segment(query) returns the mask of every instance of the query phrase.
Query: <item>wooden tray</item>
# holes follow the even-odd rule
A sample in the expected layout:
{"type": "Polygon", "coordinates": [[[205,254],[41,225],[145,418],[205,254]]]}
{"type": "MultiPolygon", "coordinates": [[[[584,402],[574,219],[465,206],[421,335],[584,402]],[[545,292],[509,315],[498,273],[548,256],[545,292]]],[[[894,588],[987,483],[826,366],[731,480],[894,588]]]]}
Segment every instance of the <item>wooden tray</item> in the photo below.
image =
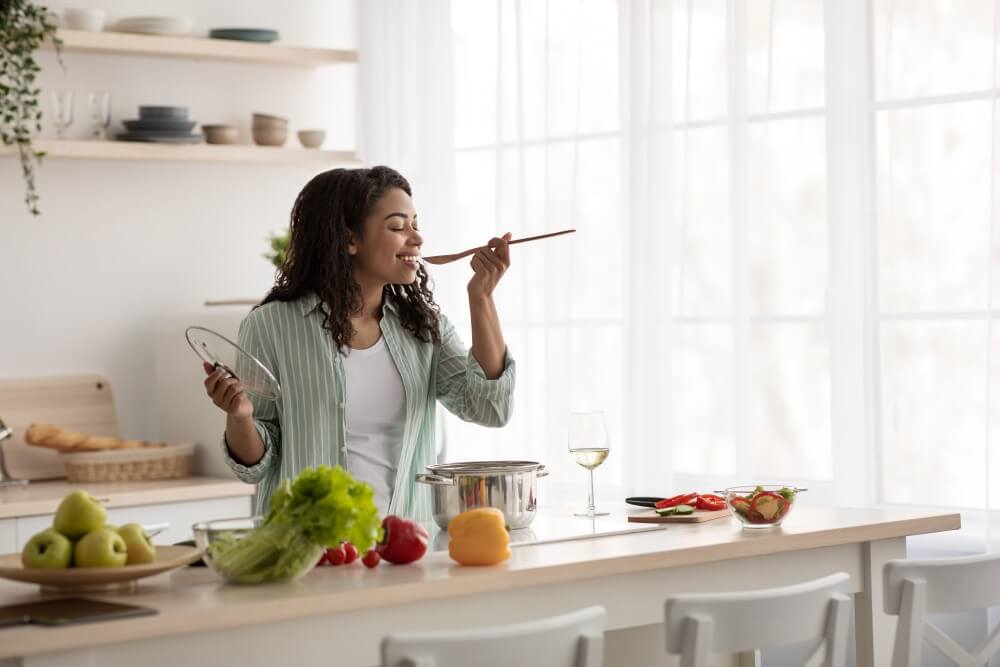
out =
{"type": "Polygon", "coordinates": [[[713,511],[696,510],[693,514],[676,516],[660,516],[651,510],[647,512],[640,512],[628,515],[628,522],[641,523],[699,523],[721,518],[730,515],[728,508],[723,510],[713,511]]]}
{"type": "Polygon", "coordinates": [[[201,550],[195,547],[183,546],[161,546],[157,545],[155,561],[149,564],[114,567],[50,569],[26,568],[21,564],[21,554],[10,554],[0,555],[0,577],[22,582],[39,584],[43,590],[57,592],[128,591],[134,589],[136,580],[181,567],[197,560],[201,555],[201,550]]]}

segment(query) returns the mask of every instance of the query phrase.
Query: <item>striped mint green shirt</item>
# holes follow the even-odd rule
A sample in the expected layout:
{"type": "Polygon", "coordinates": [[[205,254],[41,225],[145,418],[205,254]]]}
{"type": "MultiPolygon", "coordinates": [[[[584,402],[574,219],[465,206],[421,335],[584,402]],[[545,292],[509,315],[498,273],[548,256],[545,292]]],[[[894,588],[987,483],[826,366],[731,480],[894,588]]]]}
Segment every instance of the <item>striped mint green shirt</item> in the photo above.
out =
{"type": "MultiPolygon", "coordinates": [[[[264,512],[277,485],[285,478],[293,478],[302,469],[320,464],[350,466],[346,458],[346,387],[342,357],[336,350],[331,334],[323,328],[319,297],[314,295],[292,302],[271,302],[255,309],[240,324],[238,343],[271,370],[281,384],[281,396],[274,402],[252,397],[255,424],[266,449],[262,460],[248,467],[233,459],[222,437],[226,461],[240,480],[257,485],[255,511],[264,512]]],[[[516,367],[508,351],[501,377],[490,381],[445,316],[440,316],[441,345],[420,341],[404,328],[393,304],[387,301],[379,327],[401,377],[406,399],[406,413],[401,454],[388,513],[424,520],[431,519],[430,487],[416,484],[413,477],[435,461],[435,420],[437,400],[463,420],[491,427],[505,426],[511,416],[516,367]]]]}

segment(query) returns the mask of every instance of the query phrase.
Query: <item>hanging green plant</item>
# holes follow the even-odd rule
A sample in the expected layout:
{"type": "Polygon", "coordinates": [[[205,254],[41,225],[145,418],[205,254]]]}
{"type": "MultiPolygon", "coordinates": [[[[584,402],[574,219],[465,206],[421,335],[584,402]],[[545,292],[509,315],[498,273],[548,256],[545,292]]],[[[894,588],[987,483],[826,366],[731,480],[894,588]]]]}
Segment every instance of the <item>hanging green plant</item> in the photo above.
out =
{"type": "Polygon", "coordinates": [[[40,69],[34,58],[34,53],[45,39],[52,39],[61,66],[61,40],[56,37],[56,25],[52,22],[48,8],[28,0],[0,0],[0,138],[5,146],[15,146],[19,154],[25,185],[25,202],[32,215],[39,215],[38,203],[39,199],[35,184],[35,170],[45,152],[33,150],[32,135],[41,131],[42,112],[39,102],[40,91],[34,82],[40,69]]]}
{"type": "Polygon", "coordinates": [[[271,251],[262,255],[267,259],[279,270],[284,263],[286,258],[290,242],[290,229],[286,228],[281,234],[270,234],[268,239],[271,251]]]}

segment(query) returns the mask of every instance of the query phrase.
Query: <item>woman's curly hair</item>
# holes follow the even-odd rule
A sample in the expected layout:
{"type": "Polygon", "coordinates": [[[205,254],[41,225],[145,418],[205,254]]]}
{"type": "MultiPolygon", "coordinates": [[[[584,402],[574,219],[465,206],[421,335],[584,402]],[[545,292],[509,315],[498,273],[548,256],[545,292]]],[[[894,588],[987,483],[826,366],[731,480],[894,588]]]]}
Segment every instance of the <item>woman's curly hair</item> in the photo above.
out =
{"type": "MultiPolygon", "coordinates": [[[[352,256],[348,254],[349,232],[363,239],[365,221],[382,195],[389,189],[398,188],[412,196],[411,187],[403,176],[389,167],[379,166],[365,169],[333,169],[315,176],[298,195],[292,209],[290,225],[290,243],[284,263],[278,270],[275,284],[260,305],[275,301],[291,302],[314,293],[320,298],[324,316],[323,327],[329,331],[341,352],[348,346],[355,332],[348,316],[358,313],[363,306],[360,288],[353,275],[352,256]]],[[[426,268],[421,265],[412,284],[389,284],[384,287],[382,306],[389,300],[395,305],[405,328],[421,341],[440,343],[439,308],[434,302],[426,268]]]]}

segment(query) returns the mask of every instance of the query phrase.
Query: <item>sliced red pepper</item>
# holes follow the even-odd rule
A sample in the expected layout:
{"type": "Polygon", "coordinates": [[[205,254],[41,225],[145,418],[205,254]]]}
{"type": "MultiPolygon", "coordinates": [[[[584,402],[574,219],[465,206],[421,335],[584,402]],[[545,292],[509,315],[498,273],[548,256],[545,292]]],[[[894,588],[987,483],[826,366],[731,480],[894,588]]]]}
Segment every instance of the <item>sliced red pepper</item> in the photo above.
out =
{"type": "Polygon", "coordinates": [[[673,497],[661,499],[655,502],[654,507],[657,509],[662,509],[668,507],[667,503],[674,499],[682,496],[673,496],[673,497]]]}
{"type": "Polygon", "coordinates": [[[680,505],[692,504],[696,499],[698,494],[695,492],[676,497],[668,500],[667,508],[680,505]]]}
{"type": "Polygon", "coordinates": [[[708,495],[699,495],[696,502],[696,509],[708,511],[717,511],[725,509],[725,503],[721,499],[717,501],[708,495]]]}
{"type": "Polygon", "coordinates": [[[682,504],[691,504],[697,497],[698,493],[688,493],[679,495],[656,502],[656,508],[660,509],[672,507],[682,504]]]}
{"type": "Polygon", "coordinates": [[[720,501],[724,502],[724,497],[714,494],[700,494],[700,497],[710,499],[716,501],[720,501]]]}

